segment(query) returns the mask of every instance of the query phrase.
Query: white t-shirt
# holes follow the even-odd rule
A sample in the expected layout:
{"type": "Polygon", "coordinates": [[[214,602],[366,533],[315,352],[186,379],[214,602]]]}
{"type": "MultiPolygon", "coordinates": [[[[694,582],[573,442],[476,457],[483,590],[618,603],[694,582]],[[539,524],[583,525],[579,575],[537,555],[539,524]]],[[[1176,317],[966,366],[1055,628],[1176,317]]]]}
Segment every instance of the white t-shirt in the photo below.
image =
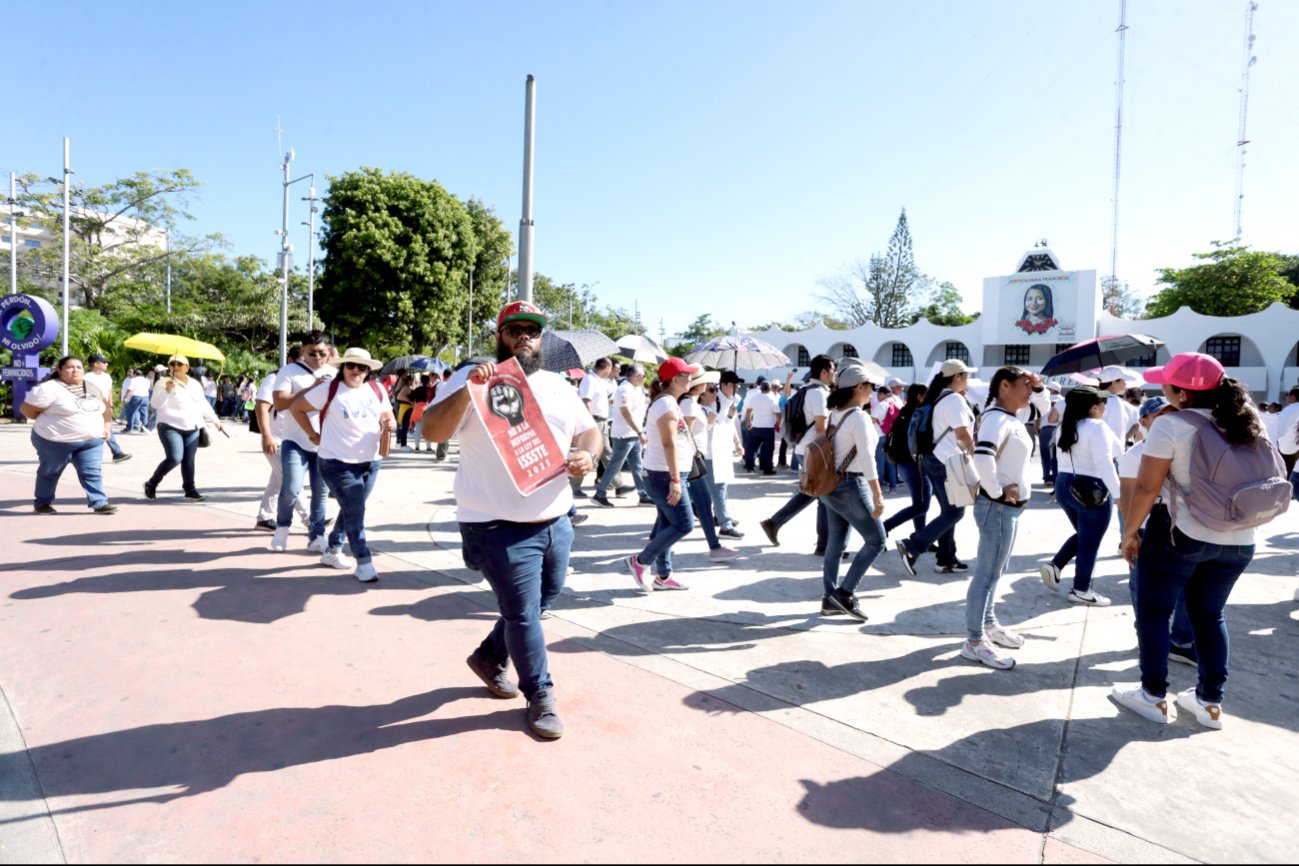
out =
{"type": "MultiPolygon", "coordinates": [[[[525,498],[518,493],[476,410],[469,406],[457,429],[460,457],[454,485],[458,522],[479,523],[500,520],[516,522],[540,522],[566,515],[572,505],[572,492],[566,476],[557,477],[525,498]]],[[[573,387],[561,375],[542,370],[528,376],[528,384],[559,447],[566,455],[576,436],[594,427],[595,422],[573,387]]],[[[461,369],[440,387],[431,405],[436,405],[464,387],[473,366],[461,369]]]]}
{"type": "Polygon", "coordinates": [[[291,420],[289,412],[276,412],[274,408],[274,385],[278,374],[273,372],[264,377],[258,388],[255,400],[268,404],[271,419],[269,432],[273,440],[278,443],[283,439],[287,425],[291,420]]]}
{"type": "Polygon", "coordinates": [[[1164,503],[1172,509],[1176,506],[1176,527],[1186,535],[1204,542],[1226,545],[1249,545],[1255,542],[1255,529],[1251,528],[1227,531],[1219,531],[1200,524],[1188,508],[1184,506],[1184,498],[1192,493],[1194,481],[1189,473],[1197,428],[1179,416],[1187,412],[1196,412],[1212,420],[1212,411],[1205,409],[1184,409],[1179,412],[1158,416],[1146,433],[1145,454],[1151,457],[1172,460],[1170,471],[1161,491],[1164,503]],[[1176,504],[1172,502],[1172,486],[1175,482],[1178,488],[1178,499],[1176,504]]]}
{"type": "Polygon", "coordinates": [[[659,426],[659,419],[669,415],[675,419],[675,429],[676,471],[683,475],[690,470],[693,458],[694,449],[687,434],[684,416],[676,400],[669,396],[661,396],[650,405],[646,422],[647,445],[644,457],[644,465],[646,469],[661,471],[670,471],[666,461],[664,445],[659,426]]]}
{"type": "Polygon", "coordinates": [[[590,414],[598,420],[608,419],[609,415],[609,403],[614,391],[614,383],[594,373],[590,373],[581,380],[578,393],[580,398],[589,401],[590,414]]]}
{"type": "Polygon", "coordinates": [[[1120,479],[1136,479],[1139,475],[1139,469],[1142,455],[1144,454],[1145,440],[1142,440],[1122,454],[1117,461],[1117,471],[1120,479]]]}
{"type": "Polygon", "coordinates": [[[1017,499],[1024,503],[1031,496],[1031,483],[1028,477],[1028,466],[1033,447],[1032,438],[1020,418],[1001,409],[989,408],[980,416],[972,461],[979,476],[982,488],[987,495],[995,499],[1003,496],[1005,486],[1017,485],[1017,499]]]}
{"type": "MultiPolygon", "coordinates": [[[[320,370],[312,371],[304,362],[292,362],[277,372],[273,388],[273,394],[290,393],[296,395],[313,386],[319,381],[332,379],[337,372],[335,368],[327,364],[322,366],[320,370]]],[[[286,409],[279,413],[284,419],[284,425],[280,434],[282,440],[292,441],[305,451],[313,453],[317,451],[317,446],[310,441],[305,432],[286,409]]],[[[307,416],[314,431],[319,432],[318,413],[312,412],[307,416]]]]}
{"type": "Polygon", "coordinates": [[[706,459],[711,458],[709,430],[708,426],[709,420],[708,414],[694,397],[685,397],[678,403],[684,417],[691,422],[691,431],[695,445],[706,459]]]}
{"type": "Polygon", "coordinates": [[[1103,420],[1115,435],[1122,449],[1125,445],[1127,433],[1138,422],[1139,410],[1120,395],[1111,394],[1107,401],[1103,420]]]}
{"type": "Polygon", "coordinates": [[[91,371],[84,373],[84,381],[88,382],[95,386],[103,396],[110,399],[113,394],[113,381],[111,375],[106,372],[95,372],[91,371]]]}
{"type": "Polygon", "coordinates": [[[752,410],[751,428],[771,428],[775,426],[779,411],[779,398],[772,393],[762,393],[758,388],[752,388],[746,396],[745,401],[745,412],[752,410]]]}
{"type": "Polygon", "coordinates": [[[819,382],[814,384],[807,384],[808,393],[804,399],[804,418],[809,427],[795,447],[794,454],[801,457],[806,453],[806,447],[817,434],[815,423],[815,417],[828,417],[829,413],[826,404],[829,391],[828,387],[819,382]]]}
{"type": "Polygon", "coordinates": [[[902,407],[904,402],[902,398],[895,395],[890,392],[887,397],[881,397],[875,401],[872,411],[872,417],[877,424],[882,424],[887,416],[891,408],[895,406],[899,412],[902,407]]]}
{"type": "Polygon", "coordinates": [[[142,375],[138,375],[130,378],[130,397],[140,397],[147,398],[150,394],[150,384],[148,378],[142,375]]]}
{"type": "Polygon", "coordinates": [[[1282,454],[1289,455],[1299,451],[1299,401],[1285,406],[1277,418],[1277,445],[1282,454]]]}
{"type": "Polygon", "coordinates": [[[828,415],[827,426],[835,426],[833,441],[836,468],[843,467],[843,471],[860,473],[868,481],[877,478],[874,455],[879,435],[869,414],[863,409],[855,408],[836,410],[828,415]],[[845,466],[844,461],[855,445],[857,450],[851,461],[845,466]]]}
{"type": "Polygon", "coordinates": [[[615,439],[636,438],[645,415],[647,399],[643,389],[634,385],[629,381],[625,381],[615,389],[611,412],[610,436],[615,439]],[[638,425],[635,429],[627,421],[620,410],[625,407],[638,425]]]}
{"type": "Polygon", "coordinates": [[[106,404],[93,386],[88,386],[84,397],[75,396],[60,380],[49,380],[39,384],[29,391],[24,402],[28,405],[45,410],[33,421],[33,432],[49,441],[69,443],[83,442],[90,439],[102,438],[105,424],[104,415],[106,404]]]}
{"type": "Polygon", "coordinates": [[[217,383],[214,379],[204,376],[201,381],[202,383],[202,393],[207,398],[214,398],[218,396],[218,390],[217,383]]]}
{"type": "MultiPolygon", "coordinates": [[[[330,404],[320,434],[319,454],[321,458],[356,464],[368,463],[379,459],[380,417],[385,411],[390,411],[387,392],[378,386],[383,395],[382,399],[368,381],[356,389],[340,381],[333,400],[330,404]]],[[[306,401],[318,409],[324,408],[332,383],[321,383],[306,393],[306,401]]]]}
{"type": "Polygon", "coordinates": [[[1061,395],[1055,394],[1051,394],[1049,398],[1049,405],[1047,411],[1043,412],[1039,424],[1040,427],[1056,427],[1063,417],[1064,409],[1064,399],[1061,395]],[[1050,412],[1055,409],[1058,413],[1058,418],[1054,421],[1050,421],[1050,412]]]}
{"type": "Polygon", "coordinates": [[[218,423],[219,419],[204,396],[201,383],[193,377],[187,377],[186,383],[182,385],[178,379],[172,379],[175,385],[169,392],[166,387],[167,379],[161,379],[154,389],[150,399],[150,405],[155,411],[158,424],[164,424],[183,431],[190,431],[198,429],[206,423],[218,423]]]}
{"type": "Polygon", "coordinates": [[[964,396],[955,392],[940,397],[934,408],[932,418],[932,429],[934,442],[933,457],[943,463],[961,449],[955,432],[944,432],[963,427],[973,435],[974,416],[973,412],[964,396]]]}
{"type": "Polygon", "coordinates": [[[1111,494],[1117,499],[1120,494],[1118,475],[1114,462],[1122,452],[1122,447],[1114,433],[1104,421],[1092,418],[1085,418],[1079,421],[1076,427],[1078,438],[1067,453],[1060,449],[1057,436],[1056,451],[1058,470],[1078,475],[1085,475],[1102,480],[1111,494]]]}

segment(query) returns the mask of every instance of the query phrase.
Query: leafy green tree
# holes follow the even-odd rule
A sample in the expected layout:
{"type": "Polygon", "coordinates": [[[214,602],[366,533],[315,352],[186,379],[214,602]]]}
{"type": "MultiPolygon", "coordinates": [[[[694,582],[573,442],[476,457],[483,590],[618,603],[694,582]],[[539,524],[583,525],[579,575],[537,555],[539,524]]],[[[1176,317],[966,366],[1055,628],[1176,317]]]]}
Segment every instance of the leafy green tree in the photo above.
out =
{"type": "Polygon", "coordinates": [[[544,311],[551,319],[551,327],[557,330],[586,329],[594,327],[596,311],[596,299],[588,285],[579,287],[572,283],[559,284],[543,274],[534,274],[533,289],[533,303],[544,311]]]}
{"type": "Polygon", "coordinates": [[[823,292],[818,298],[830,305],[837,317],[853,328],[869,322],[889,328],[901,327],[914,321],[915,298],[923,291],[925,279],[916,266],[911,235],[905,209],[903,209],[884,255],[872,254],[868,260],[854,262],[845,273],[820,281],[823,292]]]}
{"type": "Polygon", "coordinates": [[[917,310],[916,320],[923,318],[936,325],[947,326],[958,326],[968,324],[978,319],[978,313],[968,314],[962,310],[962,298],[958,289],[950,282],[945,281],[934,284],[929,296],[929,302],[917,310]]]}
{"type": "Polygon", "coordinates": [[[722,326],[712,320],[711,315],[705,313],[700,315],[689,325],[681,331],[673,335],[671,340],[663,340],[662,348],[670,355],[683,356],[700,344],[714,338],[728,333],[729,329],[722,326]]]}
{"type": "Polygon", "coordinates": [[[468,272],[479,256],[474,220],[465,205],[435,181],[422,180],[407,173],[385,173],[372,167],[331,177],[323,211],[321,237],[324,259],[316,294],[316,308],[341,343],[364,346],[377,356],[423,351],[434,354],[465,336],[468,272]]]}
{"type": "MultiPolygon", "coordinates": [[[[81,307],[99,309],[105,294],[116,285],[153,278],[167,254],[165,230],[171,230],[172,254],[211,249],[224,243],[219,235],[193,239],[174,232],[179,223],[193,218],[187,208],[191,197],[200,184],[186,168],[167,171],[139,172],[94,188],[76,185],[70,189],[69,290],[81,307]]],[[[18,207],[53,236],[53,242],[25,252],[23,270],[42,295],[53,298],[62,276],[63,215],[61,187],[28,173],[19,181],[18,207]]]]}
{"type": "Polygon", "coordinates": [[[1121,281],[1111,277],[1104,277],[1102,281],[1102,307],[1113,316],[1130,319],[1142,318],[1147,304],[1136,291],[1132,289],[1126,281],[1121,281]]]}
{"type": "Polygon", "coordinates": [[[1261,311],[1274,302],[1290,303],[1295,294],[1295,287],[1281,274],[1286,265],[1283,257],[1275,253],[1252,251],[1236,242],[1213,241],[1213,251],[1193,254],[1195,258],[1207,263],[1181,269],[1161,268],[1157,282],[1166,286],[1149,301],[1146,312],[1149,317],[1166,317],[1184,305],[1205,316],[1237,316],[1261,311]]]}
{"type": "Polygon", "coordinates": [[[464,204],[471,221],[475,238],[473,310],[471,316],[467,315],[468,287],[466,283],[466,310],[460,311],[460,320],[467,328],[472,320],[475,353],[480,353],[480,347],[490,345],[490,337],[495,328],[495,320],[509,293],[511,274],[507,260],[514,253],[511,236],[492,209],[478,199],[471,198],[464,204]]]}

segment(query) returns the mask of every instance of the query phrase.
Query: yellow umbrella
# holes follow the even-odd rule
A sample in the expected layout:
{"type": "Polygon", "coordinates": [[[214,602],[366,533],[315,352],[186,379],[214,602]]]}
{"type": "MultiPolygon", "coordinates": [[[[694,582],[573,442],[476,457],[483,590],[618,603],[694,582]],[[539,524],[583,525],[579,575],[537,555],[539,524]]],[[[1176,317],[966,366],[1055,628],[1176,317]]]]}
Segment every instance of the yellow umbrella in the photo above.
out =
{"type": "Polygon", "coordinates": [[[223,353],[212,344],[177,335],[139,333],[125,340],[123,344],[126,347],[156,354],[182,354],[188,357],[211,359],[221,361],[225,360],[223,353]]]}

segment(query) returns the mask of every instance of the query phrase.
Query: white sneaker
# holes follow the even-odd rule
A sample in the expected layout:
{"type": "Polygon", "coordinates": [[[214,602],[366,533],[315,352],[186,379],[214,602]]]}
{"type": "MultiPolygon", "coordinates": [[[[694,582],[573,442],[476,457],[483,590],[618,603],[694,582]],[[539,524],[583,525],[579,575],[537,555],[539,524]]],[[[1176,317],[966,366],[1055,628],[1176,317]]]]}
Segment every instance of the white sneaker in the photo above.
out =
{"type": "Polygon", "coordinates": [[[963,643],[960,655],[966,659],[979,662],[994,669],[1005,670],[1013,668],[1016,662],[1014,658],[996,649],[989,641],[985,639],[973,644],[968,639],[963,643]]]}
{"type": "Polygon", "coordinates": [[[1090,589],[1084,593],[1080,593],[1076,590],[1071,590],[1068,595],[1068,601],[1072,604],[1078,604],[1099,607],[1106,607],[1111,605],[1111,600],[1090,589]]]}
{"type": "Polygon", "coordinates": [[[1019,634],[1007,630],[999,623],[993,626],[985,627],[984,632],[986,639],[997,646],[1013,649],[1021,648],[1026,640],[1019,634]]]}
{"type": "Polygon", "coordinates": [[[1197,720],[1201,725],[1211,729],[1219,730],[1223,728],[1222,715],[1222,709],[1220,704],[1203,704],[1197,697],[1195,686],[1178,694],[1176,700],[1178,706],[1194,714],[1197,720]]]}
{"type": "Polygon", "coordinates": [[[290,529],[289,527],[277,527],[273,538],[270,545],[270,551],[282,552],[287,549],[288,540],[290,529]]]}
{"type": "Polygon", "coordinates": [[[306,549],[311,552],[319,553],[323,555],[327,550],[325,537],[323,535],[309,540],[306,549]]]}
{"type": "Polygon", "coordinates": [[[413,449],[408,445],[403,445],[397,449],[401,451],[405,451],[409,452],[413,449]]]}
{"type": "Polygon", "coordinates": [[[359,582],[372,582],[378,580],[379,575],[372,563],[357,564],[354,576],[359,582]]]}
{"type": "Polygon", "coordinates": [[[742,554],[737,550],[722,546],[709,551],[709,558],[710,562],[724,562],[734,560],[742,554]]]}
{"type": "Polygon", "coordinates": [[[1052,562],[1039,567],[1039,574],[1045,586],[1052,591],[1058,591],[1061,583],[1061,569],[1052,562]]]}
{"type": "Polygon", "coordinates": [[[341,548],[336,550],[332,549],[327,550],[321,557],[320,564],[329,567],[342,570],[351,570],[355,565],[354,561],[343,552],[341,548]]]}
{"type": "Polygon", "coordinates": [[[1140,684],[1127,686],[1115,685],[1112,689],[1111,696],[1118,704],[1131,710],[1151,721],[1161,724],[1168,724],[1176,718],[1176,709],[1170,706],[1166,698],[1155,699],[1147,695],[1140,684]]]}

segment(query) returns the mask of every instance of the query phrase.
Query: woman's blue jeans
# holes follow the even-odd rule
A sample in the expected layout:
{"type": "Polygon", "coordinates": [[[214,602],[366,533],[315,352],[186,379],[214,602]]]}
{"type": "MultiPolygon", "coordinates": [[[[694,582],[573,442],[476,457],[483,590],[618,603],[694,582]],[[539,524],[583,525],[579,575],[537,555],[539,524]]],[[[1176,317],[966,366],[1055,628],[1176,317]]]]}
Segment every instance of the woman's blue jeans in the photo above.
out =
{"type": "Polygon", "coordinates": [[[1147,693],[1158,698],[1166,695],[1170,638],[1168,624],[1179,595],[1184,595],[1193,630],[1199,673],[1196,695],[1205,702],[1221,703],[1228,674],[1229,641],[1223,610],[1236,581],[1254,557],[1255,545],[1222,545],[1199,541],[1173,529],[1167,508],[1159,504],[1151,512],[1138,558],[1141,586],[1136,611],[1142,684],[1147,693]]]}
{"type": "Polygon", "coordinates": [[[161,422],[156,428],[164,451],[164,457],[147,483],[151,487],[156,487],[167,474],[179,464],[181,468],[183,490],[187,493],[196,493],[195,478],[196,455],[201,427],[190,430],[182,430],[161,422]]]}
{"type": "Polygon", "coordinates": [[[672,573],[672,547],[676,542],[690,533],[694,526],[689,485],[683,484],[681,488],[681,497],[676,505],[669,505],[667,501],[670,485],[670,475],[667,471],[646,470],[646,488],[656,507],[657,516],[649,543],[637,556],[637,561],[642,565],[655,564],[655,575],[667,577],[672,573]]]}
{"type": "Polygon", "coordinates": [[[968,638],[973,642],[982,639],[985,629],[997,623],[994,612],[994,600],[997,583],[1004,572],[1011,556],[1017,532],[1017,524],[1023,509],[992,500],[980,494],[974,506],[974,517],[979,533],[978,553],[967,592],[965,617],[968,638]]]}
{"type": "Polygon", "coordinates": [[[938,541],[937,565],[942,566],[953,566],[956,562],[955,526],[965,514],[965,508],[952,505],[948,499],[945,488],[946,469],[943,463],[931,455],[925,455],[921,462],[921,471],[931,487],[933,496],[938,500],[941,509],[937,518],[912,534],[901,543],[911,556],[917,557],[926,552],[934,542],[938,541]]]}
{"type": "Polygon", "coordinates": [[[493,588],[501,615],[476,652],[491,663],[502,664],[511,659],[519,678],[520,689],[530,699],[538,692],[554,687],[548,669],[545,635],[540,623],[541,613],[551,608],[562,590],[567,573],[573,535],[572,523],[565,517],[540,523],[517,523],[506,521],[459,524],[466,543],[465,560],[472,560],[493,588]]]}
{"type": "Polygon", "coordinates": [[[612,439],[609,460],[597,486],[596,495],[603,497],[607,495],[607,490],[626,464],[641,499],[648,497],[644,479],[644,471],[642,463],[642,445],[639,437],[612,439]]]}
{"type": "Polygon", "coordinates": [[[1053,483],[1058,472],[1057,460],[1054,446],[1055,436],[1058,426],[1053,425],[1040,428],[1039,434],[1039,450],[1043,473],[1043,483],[1053,483]]]}
{"type": "Polygon", "coordinates": [[[883,522],[887,533],[909,520],[912,521],[914,530],[918,532],[926,526],[928,511],[932,493],[932,487],[927,477],[923,474],[915,463],[900,463],[894,464],[906,486],[911,499],[911,504],[892,515],[883,522]]]}
{"type": "Polygon", "coordinates": [[[39,459],[36,477],[34,498],[36,506],[51,505],[54,500],[59,479],[69,463],[73,464],[79,481],[86,494],[89,507],[97,508],[108,503],[108,499],[102,488],[102,450],[104,441],[101,437],[77,442],[55,442],[42,437],[32,431],[31,440],[39,459]]]}
{"type": "Polygon", "coordinates": [[[1075,531],[1063,544],[1051,561],[1060,569],[1076,558],[1073,589],[1081,593],[1088,591],[1101,542],[1108,528],[1113,510],[1112,499],[1107,499],[1104,505],[1096,508],[1089,508],[1079,503],[1069,490],[1069,485],[1076,475],[1072,473],[1058,472],[1055,483],[1055,494],[1057,503],[1064,511],[1075,531]]]}
{"type": "MultiPolygon", "coordinates": [[[[687,482],[692,506],[692,510],[698,521],[710,550],[715,550],[721,546],[714,524],[714,515],[713,504],[708,481],[706,475],[698,479],[687,482]]],[[[657,529],[662,518],[660,517],[655,520],[657,529]]]]}
{"type": "Polygon", "coordinates": [[[729,512],[728,501],[728,482],[716,482],[715,477],[713,459],[705,459],[708,472],[706,476],[711,497],[713,510],[721,529],[733,529],[733,520],[729,512]]]}
{"type": "Polygon", "coordinates": [[[366,502],[374,487],[381,464],[380,460],[364,463],[349,463],[320,457],[319,462],[322,475],[340,506],[340,510],[328,538],[327,545],[328,549],[340,549],[345,534],[353,556],[359,564],[370,562],[372,557],[366,543],[365,528],[365,514],[366,502]]]}
{"type": "Polygon", "coordinates": [[[304,480],[309,478],[311,488],[308,530],[309,541],[325,534],[327,487],[320,470],[318,453],[304,449],[292,440],[286,439],[281,442],[280,455],[282,466],[282,479],[277,507],[277,528],[286,528],[291,525],[295,503],[303,488],[304,480]]]}
{"type": "Polygon", "coordinates": [[[832,493],[818,498],[824,506],[827,518],[827,531],[823,569],[823,596],[830,596],[836,588],[851,594],[856,590],[866,571],[884,549],[886,536],[882,522],[871,514],[873,497],[868,482],[859,473],[846,474],[832,493]],[[855,555],[841,583],[839,580],[839,570],[842,554],[846,547],[850,528],[858,530],[864,540],[863,546],[855,555]]]}

